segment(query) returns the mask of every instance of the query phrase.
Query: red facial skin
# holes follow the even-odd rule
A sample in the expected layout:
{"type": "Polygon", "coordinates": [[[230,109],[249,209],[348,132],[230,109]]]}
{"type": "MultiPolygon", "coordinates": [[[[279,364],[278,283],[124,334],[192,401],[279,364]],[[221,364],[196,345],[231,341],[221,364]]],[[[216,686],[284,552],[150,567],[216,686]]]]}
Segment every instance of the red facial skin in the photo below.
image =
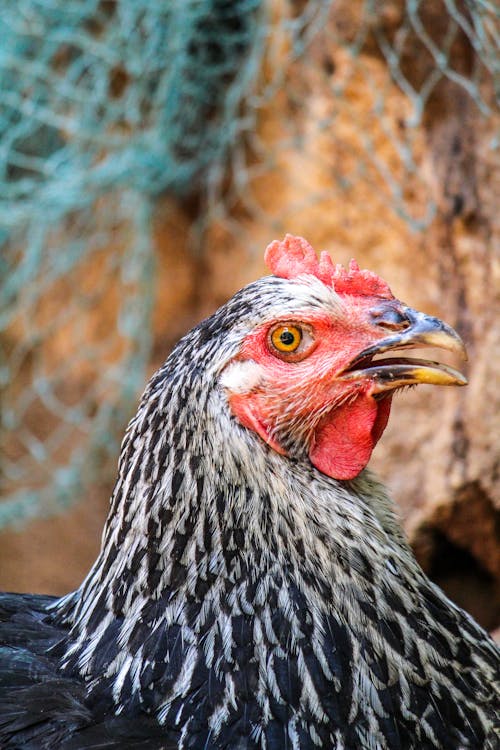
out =
{"type": "Polygon", "coordinates": [[[246,392],[229,392],[229,402],[233,413],[243,425],[255,431],[277,452],[286,454],[289,443],[304,445],[313,465],[324,474],[337,479],[346,480],[356,477],[368,462],[374,447],[384,431],[389,417],[391,395],[375,401],[376,385],[366,378],[352,383],[336,379],[361,351],[387,336],[388,332],[375,324],[370,314],[382,301],[377,297],[342,295],[344,309],[341,315],[331,316],[326,313],[298,313],[291,318],[277,319],[258,327],[247,336],[237,359],[243,361],[251,360],[261,367],[260,380],[246,392]],[[278,323],[292,322],[308,324],[313,330],[314,344],[300,356],[299,361],[284,361],[269,342],[269,331],[278,323]]]}

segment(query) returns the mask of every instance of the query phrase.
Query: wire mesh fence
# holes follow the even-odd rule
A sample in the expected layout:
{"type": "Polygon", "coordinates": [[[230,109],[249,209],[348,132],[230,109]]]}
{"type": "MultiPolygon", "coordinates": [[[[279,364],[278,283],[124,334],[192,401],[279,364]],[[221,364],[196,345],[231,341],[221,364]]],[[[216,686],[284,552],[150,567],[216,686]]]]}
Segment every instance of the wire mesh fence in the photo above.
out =
{"type": "MultiPolygon", "coordinates": [[[[157,290],[152,215],[168,194],[181,203],[198,198],[197,236],[218,223],[251,249],[258,227],[277,233],[290,229],[289,221],[304,211],[313,216],[336,196],[346,199],[354,187],[366,189],[366,200],[387,208],[415,232],[426,230],[438,210],[452,215],[473,213],[477,202],[467,148],[457,148],[456,133],[475,133],[470,124],[489,120],[495,110],[495,88],[498,84],[500,24],[496,5],[485,0],[381,0],[331,1],[189,0],[164,4],[149,0],[23,0],[2,10],[0,125],[0,298],[1,478],[0,527],[59,510],[78,499],[118,448],[121,432],[144,381],[153,341],[151,312],[157,290]]],[[[499,139],[491,136],[483,148],[498,154],[499,139]]]]}

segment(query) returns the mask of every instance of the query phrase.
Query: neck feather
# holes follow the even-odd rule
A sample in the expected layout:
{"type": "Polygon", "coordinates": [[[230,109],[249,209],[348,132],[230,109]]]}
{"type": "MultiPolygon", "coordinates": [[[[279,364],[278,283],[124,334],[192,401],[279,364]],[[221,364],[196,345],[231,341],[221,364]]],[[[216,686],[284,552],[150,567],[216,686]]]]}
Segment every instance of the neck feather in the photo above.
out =
{"type": "Polygon", "coordinates": [[[222,654],[224,627],[239,617],[259,617],[260,627],[269,629],[273,610],[291,613],[296,608],[320,623],[330,611],[347,619],[359,616],[359,606],[353,606],[360,591],[375,604],[381,585],[391,586],[400,569],[408,569],[408,552],[383,489],[366,473],[351,482],[338,482],[318,472],[307,460],[291,460],[279,455],[230,417],[223,390],[177,377],[172,367],[161,370],[152,380],[123,441],[117,481],[98,559],[78,590],[60,601],[59,616],[69,628],[63,659],[65,670],[78,672],[92,681],[93,675],[106,673],[116,703],[122,694],[141,695],[142,676],[151,662],[170,648],[165,640],[182,627],[194,654],[183,654],[187,664],[197,663],[196,649],[203,648],[208,667],[222,654]]]}

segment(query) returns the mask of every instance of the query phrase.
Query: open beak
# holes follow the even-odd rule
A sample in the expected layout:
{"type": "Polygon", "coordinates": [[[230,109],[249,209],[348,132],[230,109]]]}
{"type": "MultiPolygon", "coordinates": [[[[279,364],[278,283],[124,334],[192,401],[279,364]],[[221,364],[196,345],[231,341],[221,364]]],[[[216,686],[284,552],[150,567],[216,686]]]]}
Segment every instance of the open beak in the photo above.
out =
{"type": "MultiPolygon", "coordinates": [[[[363,350],[337,378],[343,381],[370,381],[374,384],[373,393],[381,393],[409,385],[420,384],[449,385],[467,385],[467,379],[458,371],[450,366],[429,360],[397,357],[374,359],[378,355],[406,348],[433,347],[449,350],[459,354],[462,359],[467,359],[464,343],[455,330],[440,320],[406,307],[402,307],[404,319],[401,326],[402,330],[379,341],[363,350]]],[[[383,325],[383,316],[377,323],[383,325]]]]}

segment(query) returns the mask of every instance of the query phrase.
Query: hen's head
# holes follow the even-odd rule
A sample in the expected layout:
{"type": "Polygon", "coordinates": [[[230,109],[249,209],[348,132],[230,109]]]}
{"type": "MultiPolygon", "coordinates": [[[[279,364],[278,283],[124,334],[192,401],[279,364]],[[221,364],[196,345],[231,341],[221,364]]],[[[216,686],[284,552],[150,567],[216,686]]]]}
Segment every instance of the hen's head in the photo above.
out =
{"type": "Polygon", "coordinates": [[[273,273],[262,297],[262,306],[252,328],[244,332],[236,354],[231,356],[224,368],[221,379],[233,415],[245,427],[257,433],[267,444],[280,453],[292,456],[307,454],[313,465],[322,472],[336,479],[353,479],[365,466],[388,421],[392,395],[398,389],[412,384],[463,385],[467,380],[454,369],[431,361],[398,357],[380,358],[382,354],[405,348],[431,346],[465,353],[463,343],[454,330],[439,320],[411,309],[394,297],[386,283],[374,273],[361,271],[353,260],[348,269],[334,265],[327,253],[322,253],[319,262],[313,249],[304,239],[287,235],[284,240],[271,243],[266,251],[266,261],[273,273]]]}

